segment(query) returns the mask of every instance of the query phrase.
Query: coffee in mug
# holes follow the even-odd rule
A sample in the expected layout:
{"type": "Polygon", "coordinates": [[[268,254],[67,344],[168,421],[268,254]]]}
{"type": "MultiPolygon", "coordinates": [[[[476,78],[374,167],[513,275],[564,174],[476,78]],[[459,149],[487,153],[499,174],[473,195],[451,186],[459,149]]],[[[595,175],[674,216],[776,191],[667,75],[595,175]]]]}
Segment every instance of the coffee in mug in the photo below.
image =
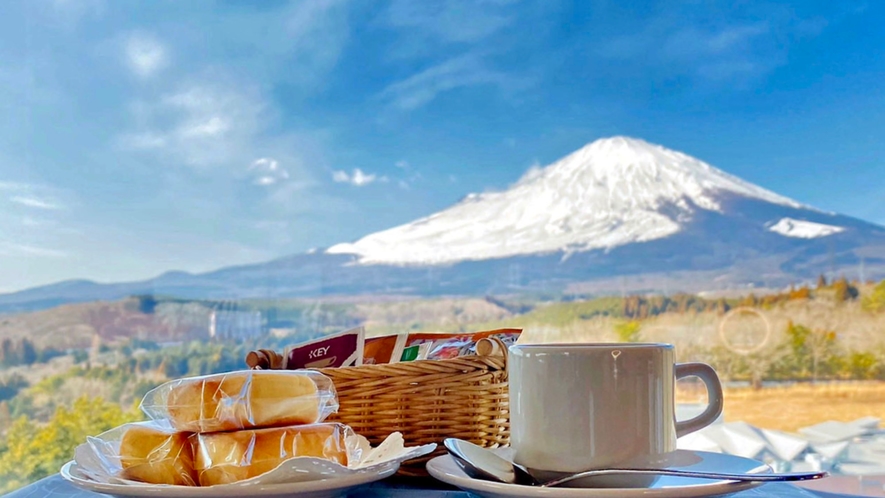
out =
{"type": "MultiPolygon", "coordinates": [[[[709,365],[698,363],[675,364],[674,346],[667,344],[614,343],[610,344],[547,344],[510,346],[508,356],[511,428],[511,443],[514,461],[541,476],[552,478],[564,474],[626,465],[654,465],[654,458],[676,450],[676,438],[710,425],[721,414],[723,398],[718,376],[709,365]],[[703,414],[685,421],[675,421],[675,379],[696,375],[706,384],[709,403],[703,414]]],[[[649,483],[634,479],[636,486],[649,483]]]]}

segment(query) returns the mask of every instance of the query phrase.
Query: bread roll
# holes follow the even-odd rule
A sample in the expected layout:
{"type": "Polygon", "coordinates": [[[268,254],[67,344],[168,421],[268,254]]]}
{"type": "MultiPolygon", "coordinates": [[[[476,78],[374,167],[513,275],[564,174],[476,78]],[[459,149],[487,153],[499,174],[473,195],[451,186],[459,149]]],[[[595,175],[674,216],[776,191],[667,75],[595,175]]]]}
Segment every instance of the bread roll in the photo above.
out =
{"type": "Polygon", "coordinates": [[[122,469],[119,477],[149,483],[194,486],[197,481],[193,464],[193,451],[188,433],[170,433],[149,427],[133,425],[126,430],[121,439],[119,452],[122,469]]]}
{"type": "Polygon", "coordinates": [[[312,376],[293,372],[261,371],[239,371],[228,373],[177,381],[168,392],[165,405],[172,425],[179,430],[204,433],[210,432],[316,423],[320,421],[326,400],[321,394],[312,376]]]}
{"type": "Polygon", "coordinates": [[[345,443],[347,427],[336,423],[321,423],[298,426],[195,435],[195,466],[199,484],[205,486],[231,483],[255,477],[274,469],[285,460],[295,457],[315,457],[327,459],[347,466],[348,458],[345,443]]]}

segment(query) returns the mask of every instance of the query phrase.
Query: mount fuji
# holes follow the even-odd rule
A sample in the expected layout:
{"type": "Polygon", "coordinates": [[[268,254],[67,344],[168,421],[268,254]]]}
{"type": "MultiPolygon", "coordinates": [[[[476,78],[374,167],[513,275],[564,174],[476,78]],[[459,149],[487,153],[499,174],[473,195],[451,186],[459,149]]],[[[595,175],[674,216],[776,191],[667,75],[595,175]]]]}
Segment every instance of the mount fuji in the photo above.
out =
{"type": "MultiPolygon", "coordinates": [[[[636,139],[616,137],[594,142],[545,168],[532,170],[510,189],[501,193],[472,194],[456,205],[441,212],[395,228],[369,235],[352,244],[340,244],[327,249],[328,254],[355,254],[362,264],[408,264],[423,265],[561,252],[566,255],[596,249],[608,250],[624,245],[661,239],[679,233],[704,211],[724,214],[723,205],[728,195],[800,210],[810,209],[799,203],[741,180],[694,158],[636,139]]],[[[811,230],[805,221],[784,218],[774,230],[788,237],[799,231],[813,237],[828,235],[826,225],[811,230]]],[[[835,225],[828,230],[843,230],[835,225]]]]}
{"type": "Polygon", "coordinates": [[[109,285],[76,280],[0,296],[0,310],[31,309],[69,302],[119,298],[134,294],[154,293],[191,298],[237,298],[385,294],[408,295],[483,295],[509,293],[554,293],[663,292],[782,286],[836,272],[859,278],[885,278],[885,227],[842,215],[821,211],[743,180],[685,154],[633,138],[616,137],[597,140],[544,168],[533,168],[506,191],[469,195],[448,209],[411,222],[321,250],[252,265],[232,267],[201,274],[171,272],[147,281],[109,285]]]}

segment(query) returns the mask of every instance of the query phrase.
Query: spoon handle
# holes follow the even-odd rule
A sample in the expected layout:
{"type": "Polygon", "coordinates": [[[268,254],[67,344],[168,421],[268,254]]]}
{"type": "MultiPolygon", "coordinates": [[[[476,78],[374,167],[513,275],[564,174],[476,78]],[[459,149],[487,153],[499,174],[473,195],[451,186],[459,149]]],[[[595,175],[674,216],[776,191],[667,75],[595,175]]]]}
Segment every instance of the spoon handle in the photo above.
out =
{"type": "Polygon", "coordinates": [[[546,482],[540,485],[544,487],[554,487],[576,479],[598,476],[615,475],[650,475],[673,476],[727,480],[771,482],[780,481],[795,481],[819,479],[828,476],[827,472],[766,473],[753,474],[741,473],[729,473],[667,469],[603,469],[587,471],[546,482]]]}

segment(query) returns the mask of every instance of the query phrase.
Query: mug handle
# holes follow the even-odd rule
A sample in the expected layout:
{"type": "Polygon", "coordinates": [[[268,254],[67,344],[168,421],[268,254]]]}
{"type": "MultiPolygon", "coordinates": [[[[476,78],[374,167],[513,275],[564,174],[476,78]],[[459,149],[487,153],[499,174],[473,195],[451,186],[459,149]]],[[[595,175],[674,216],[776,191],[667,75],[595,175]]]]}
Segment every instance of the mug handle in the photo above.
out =
{"type": "Polygon", "coordinates": [[[695,376],[701,379],[705,385],[708,395],[708,406],[699,416],[683,421],[676,421],[676,436],[680,437],[708,426],[721,414],[723,406],[723,395],[721,385],[718,376],[713,368],[703,363],[684,363],[675,365],[675,376],[677,380],[686,377],[695,376]]]}

